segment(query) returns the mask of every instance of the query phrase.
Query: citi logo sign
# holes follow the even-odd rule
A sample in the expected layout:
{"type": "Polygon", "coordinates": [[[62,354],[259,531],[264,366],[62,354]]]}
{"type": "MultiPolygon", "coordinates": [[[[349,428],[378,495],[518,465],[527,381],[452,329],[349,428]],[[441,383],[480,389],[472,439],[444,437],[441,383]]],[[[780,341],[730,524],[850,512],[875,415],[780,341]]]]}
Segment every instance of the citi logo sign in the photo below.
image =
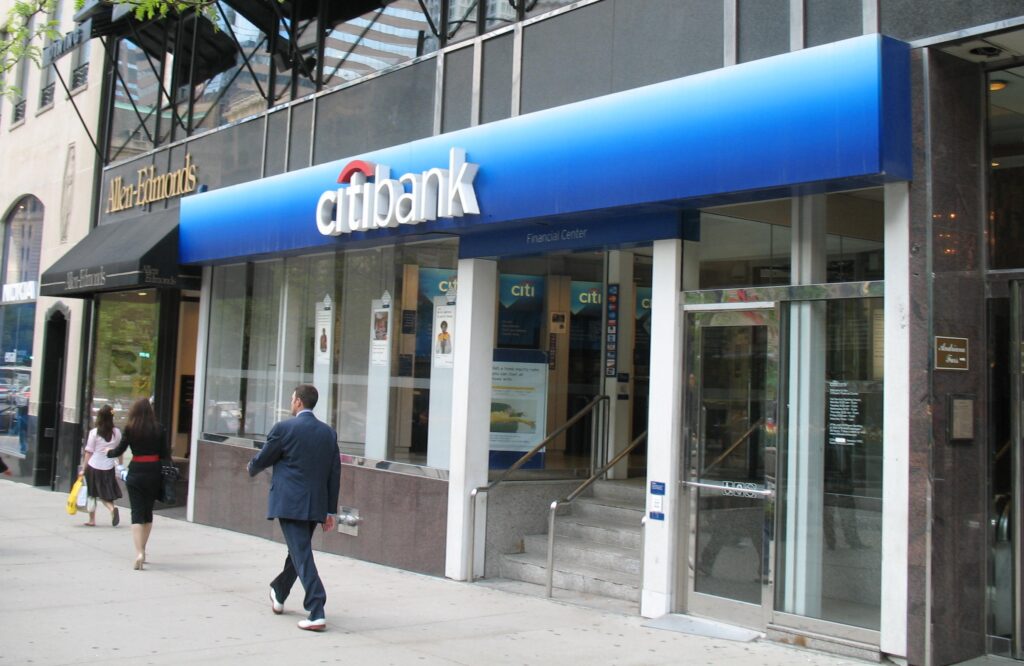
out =
{"type": "Polygon", "coordinates": [[[333,236],[354,232],[396,227],[401,224],[415,224],[439,218],[456,217],[480,214],[473,182],[480,166],[467,162],[465,150],[460,148],[450,148],[448,169],[438,167],[419,173],[407,173],[392,179],[390,167],[361,160],[352,161],[343,168],[337,182],[348,186],[323,192],[317,204],[316,222],[319,232],[324,235],[333,236]]]}
{"type": "Polygon", "coordinates": [[[578,297],[579,303],[589,305],[602,303],[602,295],[601,291],[595,288],[579,293],[578,297]]]}

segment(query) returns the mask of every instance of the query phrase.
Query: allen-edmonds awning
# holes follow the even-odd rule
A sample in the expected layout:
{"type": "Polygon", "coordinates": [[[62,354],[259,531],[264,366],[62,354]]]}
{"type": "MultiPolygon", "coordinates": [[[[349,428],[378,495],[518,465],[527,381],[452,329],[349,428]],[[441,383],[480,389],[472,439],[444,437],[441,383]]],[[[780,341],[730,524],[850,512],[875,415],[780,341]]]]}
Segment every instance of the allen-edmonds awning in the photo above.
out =
{"type": "Polygon", "coordinates": [[[178,210],[170,210],[152,214],[143,220],[132,220],[102,225],[91,230],[89,234],[42,274],[39,294],[46,296],[88,297],[95,293],[137,288],[198,288],[200,283],[199,274],[194,268],[182,267],[178,265],[178,210]]]}

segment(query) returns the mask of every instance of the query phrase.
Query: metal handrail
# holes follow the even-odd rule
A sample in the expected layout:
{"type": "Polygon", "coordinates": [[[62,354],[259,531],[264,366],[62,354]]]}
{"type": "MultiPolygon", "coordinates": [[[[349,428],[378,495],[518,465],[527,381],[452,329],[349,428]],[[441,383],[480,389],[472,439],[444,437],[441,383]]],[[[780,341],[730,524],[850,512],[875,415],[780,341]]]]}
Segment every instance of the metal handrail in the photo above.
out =
{"type": "MultiPolygon", "coordinates": [[[[469,503],[469,548],[468,552],[469,572],[468,581],[472,583],[475,579],[475,534],[477,497],[482,493],[487,493],[520,468],[547,445],[574,425],[603,402],[609,402],[610,398],[606,395],[599,395],[563,424],[557,428],[542,441],[522,456],[510,467],[494,480],[486,485],[475,488],[470,492],[469,503]]],[[[607,438],[607,428],[602,428],[602,437],[607,438]]]]}
{"type": "Polygon", "coordinates": [[[646,431],[638,436],[622,451],[585,481],[571,493],[561,500],[556,500],[550,505],[548,531],[547,577],[546,586],[546,597],[552,597],[555,539],[555,519],[558,508],[569,504],[591,485],[630,453],[642,442],[646,439],[648,432],[646,431]]]}

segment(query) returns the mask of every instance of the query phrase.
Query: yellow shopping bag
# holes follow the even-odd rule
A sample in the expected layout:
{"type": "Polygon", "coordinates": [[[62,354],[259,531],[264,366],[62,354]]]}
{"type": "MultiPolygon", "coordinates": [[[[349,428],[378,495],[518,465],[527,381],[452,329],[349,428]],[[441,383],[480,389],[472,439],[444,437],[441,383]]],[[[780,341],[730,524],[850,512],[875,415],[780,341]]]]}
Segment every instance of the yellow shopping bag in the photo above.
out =
{"type": "Polygon", "coordinates": [[[66,510],[69,515],[74,515],[78,512],[77,502],[77,498],[82,485],[84,481],[83,477],[80,476],[73,485],[67,499],[66,510]]]}

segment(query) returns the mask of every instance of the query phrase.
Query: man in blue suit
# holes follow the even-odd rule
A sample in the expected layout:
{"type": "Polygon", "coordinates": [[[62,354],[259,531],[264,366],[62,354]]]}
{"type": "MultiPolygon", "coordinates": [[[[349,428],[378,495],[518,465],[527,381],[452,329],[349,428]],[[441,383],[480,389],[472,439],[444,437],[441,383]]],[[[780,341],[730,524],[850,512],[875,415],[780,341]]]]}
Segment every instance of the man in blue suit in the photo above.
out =
{"type": "Polygon", "coordinates": [[[318,400],[318,390],[308,383],[295,388],[291,400],[291,418],[278,423],[272,428],[262,449],[248,464],[249,476],[254,476],[267,467],[274,466],[268,504],[268,519],[278,519],[288,550],[283,570],[271,583],[269,596],[274,614],[283,614],[283,605],[297,577],[301,580],[305,592],[304,605],[309,617],[298,622],[299,629],[322,632],[326,627],[325,611],[326,593],[314,562],[311,541],[317,524],[322,524],[325,533],[333,529],[338,505],[340,476],[340,461],[336,432],[329,426],[319,421],[312,412],[318,400]]]}

